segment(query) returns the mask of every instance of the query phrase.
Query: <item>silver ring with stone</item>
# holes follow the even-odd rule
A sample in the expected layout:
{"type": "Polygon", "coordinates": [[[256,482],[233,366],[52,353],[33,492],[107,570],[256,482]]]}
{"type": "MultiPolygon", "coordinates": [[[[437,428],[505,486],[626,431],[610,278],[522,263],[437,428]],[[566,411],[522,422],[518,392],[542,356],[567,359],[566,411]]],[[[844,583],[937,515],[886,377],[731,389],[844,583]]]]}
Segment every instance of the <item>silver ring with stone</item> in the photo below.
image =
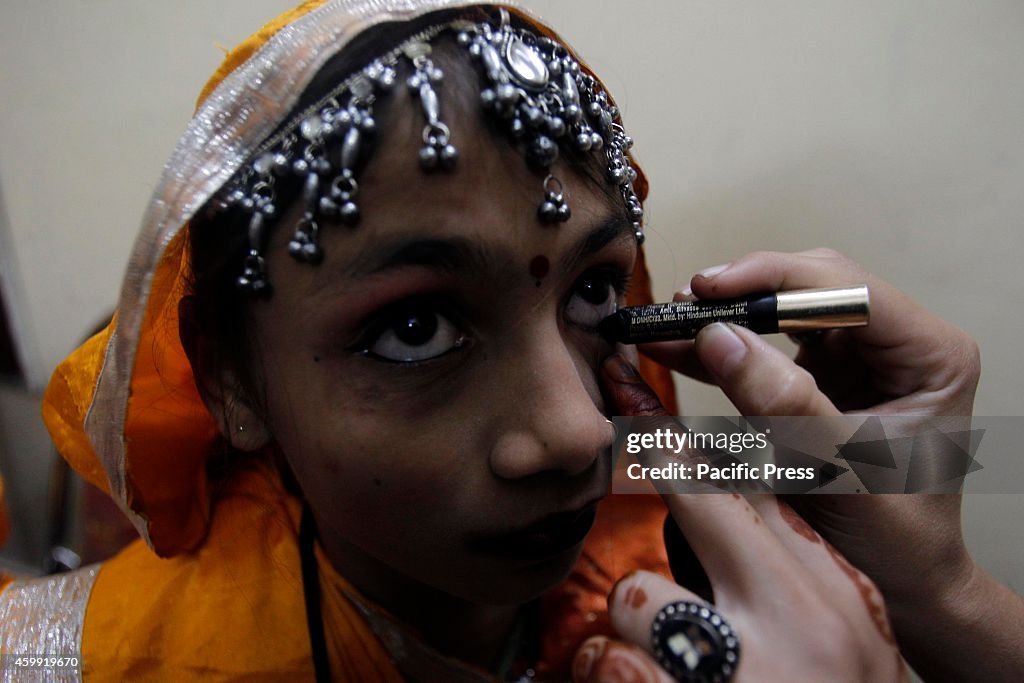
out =
{"type": "Polygon", "coordinates": [[[713,608],[708,605],[690,601],[677,601],[664,606],[657,614],[652,625],[652,652],[659,665],[678,681],[686,683],[725,683],[733,677],[739,662],[740,652],[739,638],[727,621],[713,608]]]}

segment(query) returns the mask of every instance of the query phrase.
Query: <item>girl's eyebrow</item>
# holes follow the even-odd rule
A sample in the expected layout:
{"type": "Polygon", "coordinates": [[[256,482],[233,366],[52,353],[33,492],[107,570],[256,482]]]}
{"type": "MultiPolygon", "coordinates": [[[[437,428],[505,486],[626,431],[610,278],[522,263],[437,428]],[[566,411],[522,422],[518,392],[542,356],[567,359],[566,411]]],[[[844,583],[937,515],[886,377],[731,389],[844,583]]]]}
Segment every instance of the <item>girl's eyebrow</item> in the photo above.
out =
{"type": "Polygon", "coordinates": [[[324,264],[313,279],[311,293],[316,292],[346,280],[357,280],[408,267],[422,267],[442,273],[454,273],[474,268],[483,268],[493,260],[492,252],[478,241],[463,236],[431,237],[396,235],[378,240],[345,263],[324,264]]]}
{"type": "MultiPolygon", "coordinates": [[[[443,273],[454,273],[463,271],[494,272],[497,264],[510,262],[515,255],[502,248],[463,236],[439,237],[411,237],[396,236],[376,243],[340,270],[330,268],[324,269],[316,279],[325,283],[340,273],[349,278],[359,278],[377,275],[411,266],[425,268],[443,273]]],[[[559,259],[560,267],[567,270],[580,260],[601,250],[611,242],[633,237],[632,225],[621,213],[613,213],[606,216],[572,244],[559,259]]]]}
{"type": "Polygon", "coordinates": [[[635,240],[633,223],[623,213],[615,212],[607,215],[571,246],[559,260],[560,267],[565,270],[569,270],[578,262],[602,250],[611,243],[627,239],[635,240]]]}
{"type": "Polygon", "coordinates": [[[365,274],[375,274],[385,271],[408,266],[420,266],[444,272],[453,272],[467,269],[471,267],[481,269],[492,260],[491,255],[486,247],[466,237],[416,239],[392,245],[385,245],[385,249],[370,257],[368,266],[365,270],[365,274]]]}

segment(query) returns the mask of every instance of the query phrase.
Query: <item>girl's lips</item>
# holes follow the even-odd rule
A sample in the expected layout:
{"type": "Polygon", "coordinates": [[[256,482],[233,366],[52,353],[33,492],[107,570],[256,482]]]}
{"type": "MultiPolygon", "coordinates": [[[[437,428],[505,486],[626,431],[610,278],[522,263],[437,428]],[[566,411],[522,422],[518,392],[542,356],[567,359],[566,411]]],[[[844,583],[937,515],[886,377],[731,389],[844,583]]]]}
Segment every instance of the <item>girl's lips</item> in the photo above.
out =
{"type": "Polygon", "coordinates": [[[578,545],[585,537],[595,521],[597,505],[596,501],[576,510],[552,514],[526,526],[511,532],[477,538],[470,542],[471,549],[480,553],[503,559],[544,559],[564,552],[578,545]]]}

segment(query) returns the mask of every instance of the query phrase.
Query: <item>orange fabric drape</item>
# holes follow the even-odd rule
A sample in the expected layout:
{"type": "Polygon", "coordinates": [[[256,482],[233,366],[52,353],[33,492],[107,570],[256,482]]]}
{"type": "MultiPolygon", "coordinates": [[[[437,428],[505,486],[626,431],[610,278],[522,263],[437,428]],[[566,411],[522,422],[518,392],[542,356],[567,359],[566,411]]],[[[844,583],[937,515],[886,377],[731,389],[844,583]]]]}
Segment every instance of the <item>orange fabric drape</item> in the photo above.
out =
{"type": "MultiPolygon", "coordinates": [[[[255,465],[235,474],[219,499],[207,539],[197,552],[161,560],[139,540],[103,566],[94,585],[84,624],[82,659],[86,681],[163,680],[243,681],[312,680],[313,670],[305,613],[297,540],[301,503],[285,491],[269,465],[255,465]]],[[[383,646],[369,630],[355,607],[336,590],[323,592],[324,621],[330,632],[332,671],[345,681],[402,681],[383,646]]],[[[354,590],[324,562],[320,563],[325,579],[350,591],[354,590]]]]}

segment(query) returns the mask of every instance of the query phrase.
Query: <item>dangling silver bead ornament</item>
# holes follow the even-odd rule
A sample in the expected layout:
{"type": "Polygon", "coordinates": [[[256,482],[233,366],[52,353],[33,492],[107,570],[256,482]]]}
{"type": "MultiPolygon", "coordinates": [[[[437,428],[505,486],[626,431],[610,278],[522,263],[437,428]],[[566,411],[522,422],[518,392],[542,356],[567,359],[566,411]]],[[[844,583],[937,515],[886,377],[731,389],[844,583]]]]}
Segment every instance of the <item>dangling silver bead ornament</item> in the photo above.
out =
{"type": "Polygon", "coordinates": [[[545,198],[538,208],[538,217],[541,222],[550,224],[568,221],[571,216],[571,210],[564,198],[562,183],[554,176],[549,174],[544,182],[545,198]]]}
{"type": "Polygon", "coordinates": [[[450,130],[440,119],[440,101],[434,86],[442,81],[444,72],[429,59],[432,48],[428,43],[413,43],[405,47],[405,55],[411,62],[415,71],[407,80],[407,84],[414,97],[420,101],[426,122],[423,132],[424,147],[420,149],[419,157],[421,166],[425,171],[449,170],[453,168],[458,157],[458,151],[450,141],[450,130]]]}
{"type": "Polygon", "coordinates": [[[274,214],[273,200],[274,196],[272,184],[259,184],[253,188],[254,201],[254,210],[251,216],[248,228],[249,249],[243,267],[243,273],[236,279],[236,284],[240,289],[260,298],[268,298],[272,292],[267,273],[265,261],[261,254],[267,239],[266,218],[274,214]]]}

